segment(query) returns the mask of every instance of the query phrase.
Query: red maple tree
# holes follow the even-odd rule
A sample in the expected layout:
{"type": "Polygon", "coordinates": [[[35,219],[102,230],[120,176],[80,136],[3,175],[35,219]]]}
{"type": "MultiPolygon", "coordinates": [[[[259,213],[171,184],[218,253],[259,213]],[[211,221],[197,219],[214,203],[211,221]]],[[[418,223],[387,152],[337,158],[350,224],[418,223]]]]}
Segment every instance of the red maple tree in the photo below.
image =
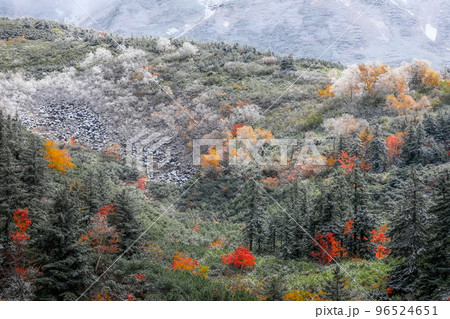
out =
{"type": "Polygon", "coordinates": [[[227,264],[234,267],[241,269],[249,268],[253,268],[255,265],[255,256],[250,252],[249,248],[242,246],[238,246],[236,250],[233,252],[225,255],[221,258],[224,265],[227,264]]]}
{"type": "Polygon", "coordinates": [[[336,257],[341,257],[345,255],[345,249],[341,245],[340,241],[336,240],[335,235],[330,232],[324,235],[317,233],[313,241],[315,248],[310,254],[315,258],[321,263],[330,263],[336,257]]]}
{"type": "Polygon", "coordinates": [[[15,233],[10,232],[12,233],[9,234],[15,244],[20,245],[26,245],[27,241],[31,238],[30,237],[26,232],[31,224],[32,223],[30,219],[29,218],[29,213],[27,208],[24,209],[17,209],[13,214],[13,218],[14,222],[16,225],[16,229],[15,233]]]}
{"type": "Polygon", "coordinates": [[[377,246],[376,252],[375,254],[376,258],[380,259],[386,257],[390,254],[391,250],[386,248],[383,244],[384,243],[389,241],[391,239],[388,237],[386,237],[387,225],[384,225],[380,227],[378,231],[374,229],[374,230],[371,231],[371,242],[375,243],[377,246]]]}

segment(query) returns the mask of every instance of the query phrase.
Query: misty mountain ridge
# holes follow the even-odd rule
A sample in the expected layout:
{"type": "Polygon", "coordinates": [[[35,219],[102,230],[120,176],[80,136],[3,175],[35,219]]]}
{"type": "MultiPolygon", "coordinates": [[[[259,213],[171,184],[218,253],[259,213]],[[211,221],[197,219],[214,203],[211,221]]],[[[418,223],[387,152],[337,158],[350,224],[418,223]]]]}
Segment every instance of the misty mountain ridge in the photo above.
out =
{"type": "Polygon", "coordinates": [[[367,0],[298,0],[265,1],[259,0],[238,1],[234,0],[202,0],[192,1],[182,0],[152,1],[136,0],[130,1],[118,0],[92,3],[85,1],[79,1],[81,8],[75,3],[58,1],[42,1],[37,5],[26,0],[18,1],[0,0],[0,16],[19,17],[29,16],[54,20],[97,29],[102,29],[127,36],[141,36],[145,35],[177,38],[184,37],[202,41],[221,41],[251,45],[262,51],[270,49],[279,54],[293,54],[299,57],[315,57],[349,64],[380,60],[393,65],[416,58],[430,60],[437,68],[450,64],[450,3],[443,0],[382,0],[375,2],[367,0]],[[334,43],[328,51],[325,50],[334,43]]]}

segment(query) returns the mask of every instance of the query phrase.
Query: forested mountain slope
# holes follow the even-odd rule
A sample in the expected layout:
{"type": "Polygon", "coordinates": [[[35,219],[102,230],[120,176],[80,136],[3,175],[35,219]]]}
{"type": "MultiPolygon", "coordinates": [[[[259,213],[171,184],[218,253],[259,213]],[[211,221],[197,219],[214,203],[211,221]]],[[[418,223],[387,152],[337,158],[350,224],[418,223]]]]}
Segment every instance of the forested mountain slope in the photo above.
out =
{"type": "Polygon", "coordinates": [[[0,71],[0,228],[1,299],[164,300],[326,300],[447,299],[449,293],[448,270],[448,221],[450,101],[449,74],[435,71],[428,62],[417,60],[393,67],[381,63],[350,66],[260,52],[245,46],[150,38],[123,38],[43,20],[26,19],[18,20],[0,19],[0,71]],[[139,142],[152,136],[165,141],[156,149],[146,148],[159,162],[158,170],[145,170],[127,160],[133,156],[140,161],[139,142]],[[201,165],[191,162],[196,138],[223,140],[223,146],[202,148],[201,165]],[[297,140],[297,146],[290,146],[285,162],[276,143],[281,139],[297,140]],[[337,260],[342,268],[333,267],[337,260]]]}

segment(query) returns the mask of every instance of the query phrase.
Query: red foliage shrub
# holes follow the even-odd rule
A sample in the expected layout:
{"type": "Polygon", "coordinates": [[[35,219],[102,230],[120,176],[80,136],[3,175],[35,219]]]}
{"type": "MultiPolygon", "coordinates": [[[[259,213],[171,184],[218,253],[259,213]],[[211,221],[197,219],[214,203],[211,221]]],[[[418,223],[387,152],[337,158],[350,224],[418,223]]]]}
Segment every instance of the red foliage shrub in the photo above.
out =
{"type": "Polygon", "coordinates": [[[345,253],[345,249],[341,245],[340,241],[336,240],[336,239],[333,233],[329,232],[325,236],[321,234],[317,233],[314,239],[313,244],[318,248],[310,253],[312,256],[322,263],[330,263],[334,257],[342,257],[345,253]]]}
{"type": "Polygon", "coordinates": [[[242,269],[247,268],[251,268],[255,266],[255,256],[250,252],[249,248],[241,246],[239,246],[235,251],[229,254],[224,255],[221,259],[222,259],[223,264],[228,264],[235,267],[242,269]]]}
{"type": "Polygon", "coordinates": [[[11,233],[9,234],[15,244],[20,245],[25,245],[27,241],[31,238],[30,237],[26,232],[31,224],[32,223],[30,219],[29,218],[29,213],[27,209],[23,209],[17,209],[13,214],[13,219],[17,229],[15,233],[11,233]]]}
{"type": "Polygon", "coordinates": [[[239,130],[242,126],[243,128],[243,123],[237,123],[239,124],[234,124],[232,130],[231,134],[233,135],[231,136],[236,136],[237,134],[238,128],[239,130]]]}
{"type": "Polygon", "coordinates": [[[137,273],[136,272],[135,277],[138,281],[144,281],[146,278],[146,276],[140,273],[137,273]]]}

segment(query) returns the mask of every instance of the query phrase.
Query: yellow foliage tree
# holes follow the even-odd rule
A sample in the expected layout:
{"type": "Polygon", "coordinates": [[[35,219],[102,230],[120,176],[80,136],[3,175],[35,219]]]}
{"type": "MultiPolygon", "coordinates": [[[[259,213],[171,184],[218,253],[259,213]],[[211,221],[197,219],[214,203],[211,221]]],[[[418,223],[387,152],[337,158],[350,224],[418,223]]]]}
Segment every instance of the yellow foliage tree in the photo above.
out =
{"type": "Polygon", "coordinates": [[[220,160],[220,156],[218,153],[217,149],[214,147],[210,147],[208,150],[208,154],[202,155],[201,160],[202,158],[201,165],[204,168],[212,167],[213,168],[217,168],[219,165],[220,160]]]}
{"type": "Polygon", "coordinates": [[[322,301],[326,300],[321,296],[323,295],[323,291],[319,291],[319,293],[317,294],[302,290],[293,290],[289,292],[284,296],[284,300],[291,301],[322,301]]]}
{"type": "Polygon", "coordinates": [[[382,64],[384,65],[376,65],[362,64],[358,66],[358,68],[360,72],[360,79],[364,87],[367,92],[372,92],[377,81],[380,75],[387,73],[390,69],[389,66],[382,64]]]}
{"type": "Polygon", "coordinates": [[[325,98],[332,97],[336,96],[335,95],[334,89],[333,91],[332,88],[331,84],[327,84],[327,85],[323,90],[319,89],[318,88],[318,93],[319,97],[323,97],[325,98]]]}
{"type": "Polygon", "coordinates": [[[422,83],[429,87],[433,87],[438,85],[440,81],[440,75],[434,70],[430,68],[424,72],[424,73],[422,77],[422,83]]]}
{"type": "Polygon", "coordinates": [[[44,143],[45,148],[44,151],[45,153],[44,158],[49,162],[48,167],[56,171],[62,172],[63,174],[66,170],[74,168],[76,166],[72,162],[72,160],[68,153],[66,149],[59,149],[55,142],[50,140],[45,140],[44,143]]]}

